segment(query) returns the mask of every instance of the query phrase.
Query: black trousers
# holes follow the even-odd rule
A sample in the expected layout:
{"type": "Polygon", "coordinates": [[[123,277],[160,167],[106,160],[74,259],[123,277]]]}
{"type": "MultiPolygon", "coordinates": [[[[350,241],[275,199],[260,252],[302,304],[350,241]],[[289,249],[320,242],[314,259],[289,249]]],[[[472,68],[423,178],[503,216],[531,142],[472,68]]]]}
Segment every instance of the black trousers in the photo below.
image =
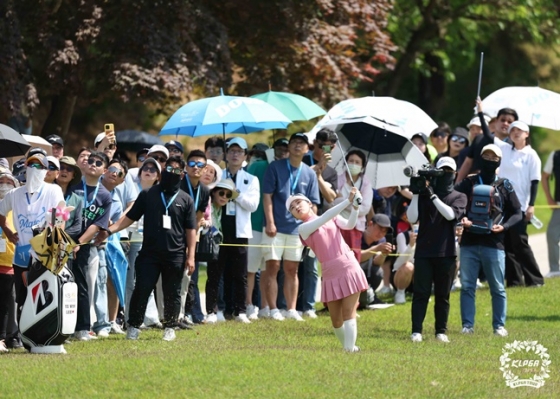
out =
{"type": "Polygon", "coordinates": [[[14,275],[6,274],[0,274],[0,339],[12,338],[18,336],[18,328],[16,318],[16,308],[14,282],[14,275]]]}
{"type": "Polygon", "coordinates": [[[414,289],[412,303],[412,333],[422,333],[422,327],[425,317],[431,293],[432,282],[434,286],[435,304],[434,308],[435,318],[435,334],[445,334],[447,330],[447,324],[450,306],[449,303],[450,292],[456,268],[456,256],[451,257],[431,258],[415,258],[414,273],[414,289]]]}
{"type": "Polygon", "coordinates": [[[19,266],[13,265],[14,273],[14,278],[15,296],[17,305],[18,313],[18,321],[21,314],[21,309],[26,300],[27,294],[27,287],[23,281],[23,273],[28,271],[28,268],[24,268],[19,266]]]}
{"type": "Polygon", "coordinates": [[[161,273],[162,280],[162,287],[164,299],[164,318],[163,325],[167,328],[171,328],[176,327],[181,307],[181,286],[186,258],[182,257],[178,257],[169,259],[162,259],[154,254],[146,254],[141,251],[136,260],[135,267],[136,277],[135,286],[131,297],[128,324],[136,328],[140,327],[144,318],[150,293],[154,290],[161,273]]]}
{"type": "MultiPolygon", "coordinates": [[[[220,279],[223,273],[224,279],[224,299],[226,302],[226,311],[229,310],[236,316],[242,313],[246,313],[245,297],[247,288],[247,276],[248,248],[245,246],[221,246],[218,261],[214,262],[208,262],[207,269],[206,296],[206,309],[208,314],[214,313],[217,305],[219,284],[220,279]],[[228,307],[228,301],[232,303],[228,307]]],[[[237,239],[235,244],[248,244],[248,239],[237,239]]]]}
{"type": "Polygon", "coordinates": [[[81,246],[72,262],[72,271],[78,292],[77,315],[76,331],[89,331],[91,327],[89,289],[87,281],[87,272],[89,265],[90,252],[92,248],[90,244],[86,244],[81,246]]]}
{"type": "Polygon", "coordinates": [[[544,281],[543,277],[528,241],[527,228],[528,223],[525,219],[525,213],[523,213],[523,219],[518,223],[506,231],[505,236],[505,251],[506,257],[505,262],[507,287],[527,285],[525,286],[543,285],[544,281]]]}

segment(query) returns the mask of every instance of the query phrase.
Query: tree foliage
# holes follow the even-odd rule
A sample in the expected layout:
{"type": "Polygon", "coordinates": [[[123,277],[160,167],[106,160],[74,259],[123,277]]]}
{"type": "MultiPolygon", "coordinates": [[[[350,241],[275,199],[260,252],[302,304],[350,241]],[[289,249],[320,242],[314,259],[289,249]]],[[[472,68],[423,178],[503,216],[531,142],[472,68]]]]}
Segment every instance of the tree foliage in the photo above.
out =
{"type": "Polygon", "coordinates": [[[247,95],[266,88],[270,80],[275,90],[290,90],[330,103],[349,96],[351,86],[358,80],[371,81],[383,66],[391,66],[393,45],[386,31],[386,21],[391,2],[387,0],[372,2],[365,0],[245,0],[225,0],[218,2],[198,0],[4,0],[0,5],[0,31],[3,39],[0,43],[0,56],[5,62],[0,63],[2,104],[15,114],[23,103],[32,111],[40,103],[49,102],[50,110],[43,132],[65,134],[77,99],[95,104],[116,96],[125,101],[136,100],[158,104],[181,101],[195,88],[203,93],[216,93],[219,86],[247,95]]]}

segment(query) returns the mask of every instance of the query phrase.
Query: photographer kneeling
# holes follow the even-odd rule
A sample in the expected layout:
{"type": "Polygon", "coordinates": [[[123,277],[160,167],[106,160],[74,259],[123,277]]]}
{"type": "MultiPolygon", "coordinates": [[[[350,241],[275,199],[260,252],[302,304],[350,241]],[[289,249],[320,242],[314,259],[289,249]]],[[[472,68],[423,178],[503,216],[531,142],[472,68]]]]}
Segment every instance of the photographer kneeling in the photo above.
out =
{"type": "Polygon", "coordinates": [[[407,211],[407,215],[410,223],[420,222],[416,245],[414,275],[414,290],[412,304],[412,342],[422,342],[422,325],[425,317],[433,283],[435,298],[435,329],[436,339],[442,342],[449,342],[446,332],[449,309],[449,297],[455,271],[456,259],[455,236],[455,227],[457,222],[464,214],[467,203],[466,195],[453,190],[456,171],[456,163],[451,157],[442,157],[438,162],[435,169],[425,168],[412,175],[410,188],[413,193],[412,201],[407,211]]]}

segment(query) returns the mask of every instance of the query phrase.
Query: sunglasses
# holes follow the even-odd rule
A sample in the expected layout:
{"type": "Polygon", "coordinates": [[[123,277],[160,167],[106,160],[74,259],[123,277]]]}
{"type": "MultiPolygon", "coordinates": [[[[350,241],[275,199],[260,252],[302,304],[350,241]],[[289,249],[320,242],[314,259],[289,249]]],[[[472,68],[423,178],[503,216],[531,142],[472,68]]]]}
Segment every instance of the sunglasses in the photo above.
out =
{"type": "Polygon", "coordinates": [[[156,167],[151,166],[147,166],[142,168],[142,171],[145,171],[151,173],[156,173],[158,171],[156,167]]]}
{"type": "Polygon", "coordinates": [[[432,135],[432,137],[440,138],[447,137],[448,134],[444,132],[437,132],[432,135]]]}
{"type": "Polygon", "coordinates": [[[200,169],[206,167],[206,163],[203,162],[189,161],[187,162],[187,166],[188,166],[192,168],[196,167],[200,169]]]}
{"type": "Polygon", "coordinates": [[[460,144],[465,144],[467,141],[467,139],[463,137],[455,136],[455,135],[451,137],[451,141],[456,142],[458,142],[460,144]]]}
{"type": "Polygon", "coordinates": [[[225,190],[221,190],[217,192],[218,196],[223,197],[225,197],[229,199],[232,198],[232,192],[230,191],[225,190]]]}
{"type": "Polygon", "coordinates": [[[112,166],[108,168],[108,172],[110,173],[114,173],[120,178],[124,176],[124,171],[114,166],[112,166]]]}
{"type": "Polygon", "coordinates": [[[75,170],[72,167],[64,165],[65,164],[61,164],[60,170],[63,171],[72,172],[75,170]]]}
{"type": "Polygon", "coordinates": [[[50,171],[56,171],[60,170],[55,166],[57,165],[49,164],[48,169],[50,171]]]}
{"type": "Polygon", "coordinates": [[[180,175],[182,173],[182,169],[180,168],[174,168],[171,166],[166,166],[165,170],[170,173],[177,174],[175,175],[180,175]]]}
{"type": "Polygon", "coordinates": [[[26,166],[32,168],[37,169],[46,169],[43,164],[37,163],[31,163],[26,166]]]}
{"type": "Polygon", "coordinates": [[[143,162],[148,158],[145,156],[139,156],[137,159],[138,162],[143,162]]]}
{"type": "Polygon", "coordinates": [[[94,159],[95,158],[89,158],[88,160],[88,164],[90,165],[95,164],[96,167],[100,167],[105,164],[104,163],[103,161],[94,159]]]}
{"type": "Polygon", "coordinates": [[[163,163],[167,161],[167,158],[163,156],[159,156],[155,155],[156,156],[152,156],[150,157],[161,163],[163,163]]]}

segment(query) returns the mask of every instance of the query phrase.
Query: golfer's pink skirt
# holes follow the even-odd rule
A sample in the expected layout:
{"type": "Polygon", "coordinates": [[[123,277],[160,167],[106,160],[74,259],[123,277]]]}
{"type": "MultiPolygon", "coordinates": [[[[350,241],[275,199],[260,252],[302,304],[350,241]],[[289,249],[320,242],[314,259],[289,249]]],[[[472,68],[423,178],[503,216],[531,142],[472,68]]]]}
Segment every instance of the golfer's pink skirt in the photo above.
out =
{"type": "Polygon", "coordinates": [[[334,259],[325,262],[321,264],[322,272],[322,285],[321,302],[328,302],[338,300],[349,296],[355,293],[363,291],[368,288],[368,283],[365,275],[351,250],[334,259]]]}

